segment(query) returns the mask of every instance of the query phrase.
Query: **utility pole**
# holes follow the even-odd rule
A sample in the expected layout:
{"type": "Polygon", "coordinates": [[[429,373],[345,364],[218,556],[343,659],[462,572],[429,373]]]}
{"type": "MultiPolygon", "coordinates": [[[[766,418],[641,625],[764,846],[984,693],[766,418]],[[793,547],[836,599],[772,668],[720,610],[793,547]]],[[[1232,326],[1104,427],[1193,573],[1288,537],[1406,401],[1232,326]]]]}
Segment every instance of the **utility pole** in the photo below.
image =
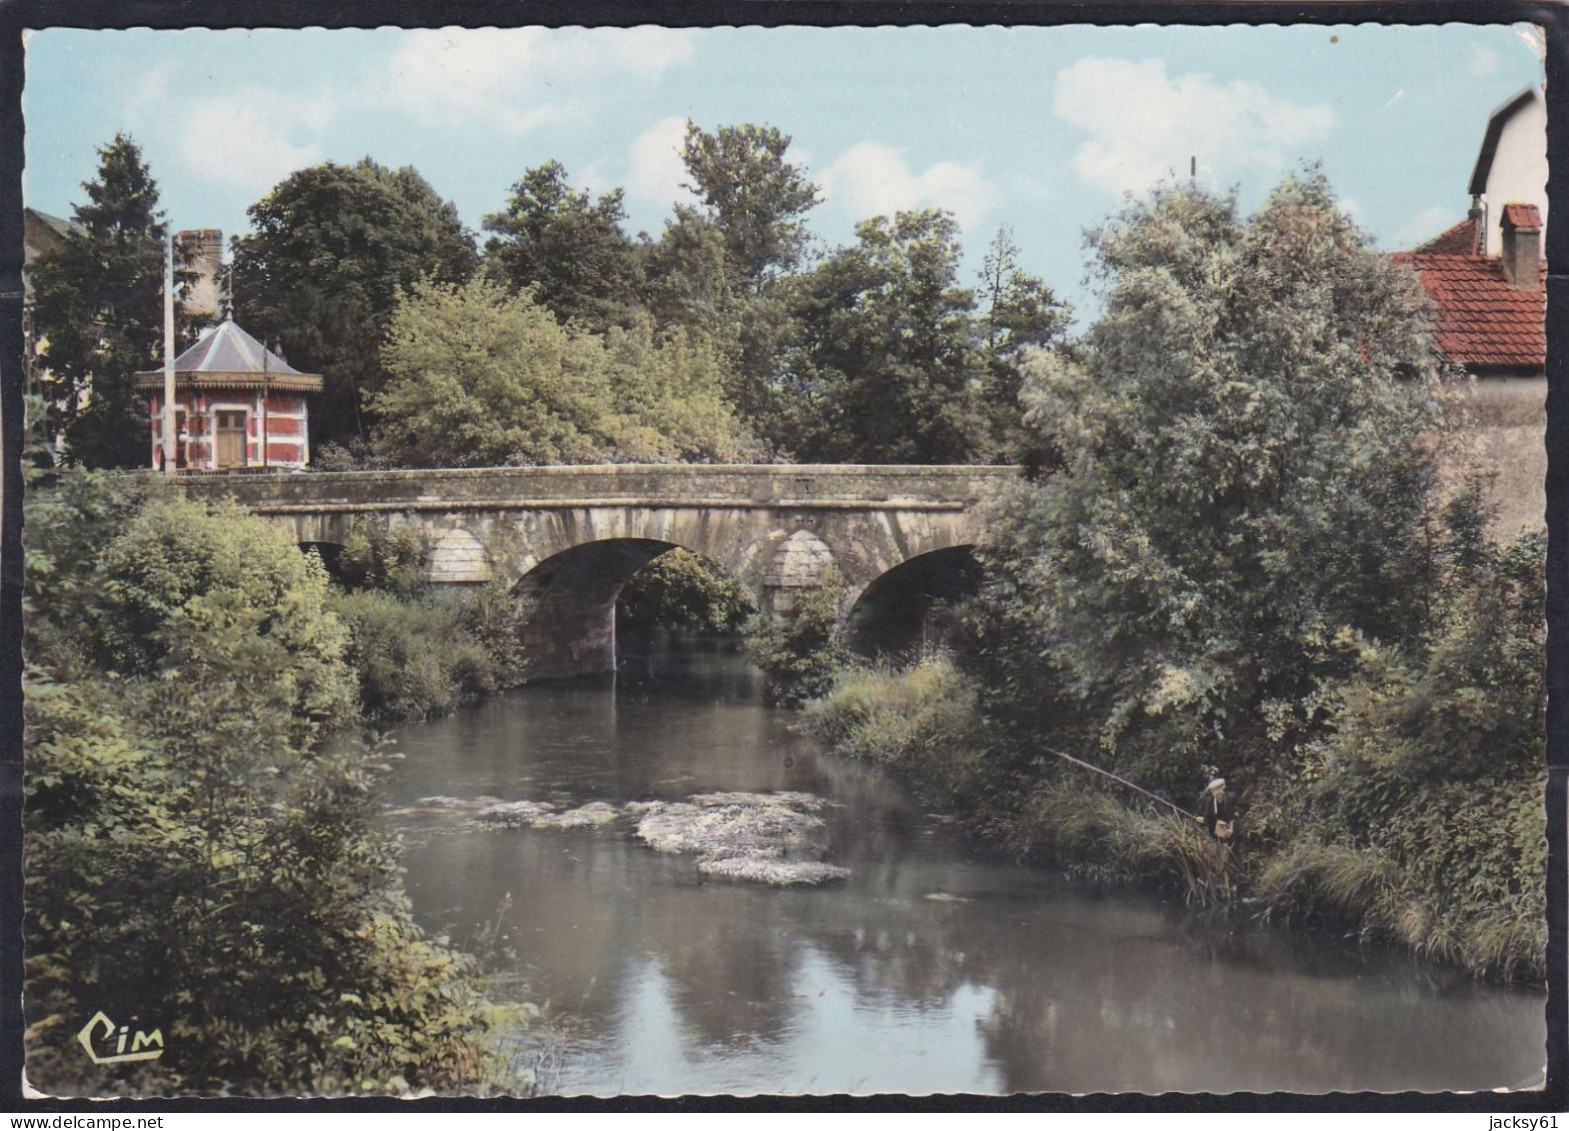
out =
{"type": "Polygon", "coordinates": [[[270,470],[269,453],[269,414],[270,410],[269,359],[269,350],[264,341],[263,346],[263,387],[261,407],[261,432],[262,464],[264,472],[270,470]]]}
{"type": "Polygon", "coordinates": [[[176,385],[174,366],[174,237],[172,226],[166,229],[164,305],[164,392],[163,415],[163,454],[164,474],[173,476],[176,472],[176,385]]]}

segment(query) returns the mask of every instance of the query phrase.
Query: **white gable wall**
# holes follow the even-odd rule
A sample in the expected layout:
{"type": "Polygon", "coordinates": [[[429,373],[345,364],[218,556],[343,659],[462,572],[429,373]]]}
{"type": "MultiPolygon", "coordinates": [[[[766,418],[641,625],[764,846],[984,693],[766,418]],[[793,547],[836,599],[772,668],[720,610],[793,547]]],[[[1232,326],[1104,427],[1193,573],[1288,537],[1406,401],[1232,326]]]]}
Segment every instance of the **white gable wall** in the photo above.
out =
{"type": "Polygon", "coordinates": [[[1524,104],[1505,121],[1488,175],[1483,199],[1487,220],[1485,255],[1496,256],[1501,252],[1501,223],[1505,204],[1513,202],[1536,204],[1542,217],[1544,237],[1548,211],[1546,187],[1548,176],[1546,144],[1547,115],[1543,93],[1537,89],[1532,100],[1524,104]]]}

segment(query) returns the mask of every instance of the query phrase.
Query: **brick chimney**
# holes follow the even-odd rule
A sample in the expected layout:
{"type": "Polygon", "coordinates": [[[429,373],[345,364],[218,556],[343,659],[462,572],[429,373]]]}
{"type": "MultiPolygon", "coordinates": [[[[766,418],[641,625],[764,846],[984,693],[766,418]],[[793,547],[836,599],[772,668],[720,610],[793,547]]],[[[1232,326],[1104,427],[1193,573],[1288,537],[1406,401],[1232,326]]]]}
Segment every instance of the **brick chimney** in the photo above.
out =
{"type": "Polygon", "coordinates": [[[202,320],[216,320],[221,310],[221,297],[219,290],[223,244],[221,231],[213,229],[179,231],[175,237],[184,257],[183,267],[196,275],[182,304],[186,316],[202,320]]]}
{"type": "Polygon", "coordinates": [[[1537,207],[1531,204],[1509,203],[1504,205],[1502,221],[1501,264],[1505,279],[1514,288],[1526,291],[1540,290],[1540,244],[1541,222],[1537,207]]]}

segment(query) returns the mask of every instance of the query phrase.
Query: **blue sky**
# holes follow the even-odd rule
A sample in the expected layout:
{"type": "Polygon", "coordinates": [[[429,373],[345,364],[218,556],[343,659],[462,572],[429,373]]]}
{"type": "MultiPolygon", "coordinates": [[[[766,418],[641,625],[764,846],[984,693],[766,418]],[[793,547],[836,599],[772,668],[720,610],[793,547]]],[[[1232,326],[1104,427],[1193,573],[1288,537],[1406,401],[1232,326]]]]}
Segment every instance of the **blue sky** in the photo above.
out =
{"type": "Polygon", "coordinates": [[[1201,182],[1239,189],[1250,206],[1300,160],[1320,160],[1348,209],[1387,249],[1409,246],[1464,217],[1468,176],[1490,112],[1543,73],[1527,39],[1510,26],[1193,28],[835,28],[150,31],[40,30],[27,37],[25,198],[30,206],[67,217],[97,165],[95,149],[121,130],[140,143],[174,225],[246,231],[246,208],[292,170],[327,159],[416,166],[472,227],[501,206],[523,170],[554,157],[579,185],[626,188],[630,230],[657,234],[683,188],[676,148],[687,117],[707,128],[746,121],[773,124],[794,137],[792,152],[825,190],[813,227],[827,248],[851,240],[856,221],[899,208],[945,206],[960,218],[972,271],[999,224],[1011,226],[1026,266],[1084,308],[1082,230],[1195,156],[1201,182]]]}

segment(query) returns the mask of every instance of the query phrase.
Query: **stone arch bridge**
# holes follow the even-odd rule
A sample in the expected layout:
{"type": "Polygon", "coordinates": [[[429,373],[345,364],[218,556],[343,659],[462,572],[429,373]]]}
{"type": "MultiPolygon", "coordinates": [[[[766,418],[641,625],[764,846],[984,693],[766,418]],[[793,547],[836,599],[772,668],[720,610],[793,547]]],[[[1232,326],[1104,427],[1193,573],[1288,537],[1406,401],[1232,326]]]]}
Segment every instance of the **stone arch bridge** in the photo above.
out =
{"type": "Polygon", "coordinates": [[[913,606],[973,582],[975,566],[969,552],[979,534],[976,508],[989,486],[1017,477],[1017,468],[991,466],[710,465],[590,465],[578,466],[234,476],[194,476],[180,480],[190,495],[232,496],[247,509],[283,527],[302,545],[343,546],[356,521],[417,528],[430,548],[427,576],[436,584],[505,583],[526,607],[524,634],[533,678],[554,678],[615,670],[615,598],[635,571],[676,546],[704,556],[738,579],[763,609],[784,612],[803,590],[833,581],[844,588],[840,612],[852,625],[881,617],[910,617],[913,606]]]}

